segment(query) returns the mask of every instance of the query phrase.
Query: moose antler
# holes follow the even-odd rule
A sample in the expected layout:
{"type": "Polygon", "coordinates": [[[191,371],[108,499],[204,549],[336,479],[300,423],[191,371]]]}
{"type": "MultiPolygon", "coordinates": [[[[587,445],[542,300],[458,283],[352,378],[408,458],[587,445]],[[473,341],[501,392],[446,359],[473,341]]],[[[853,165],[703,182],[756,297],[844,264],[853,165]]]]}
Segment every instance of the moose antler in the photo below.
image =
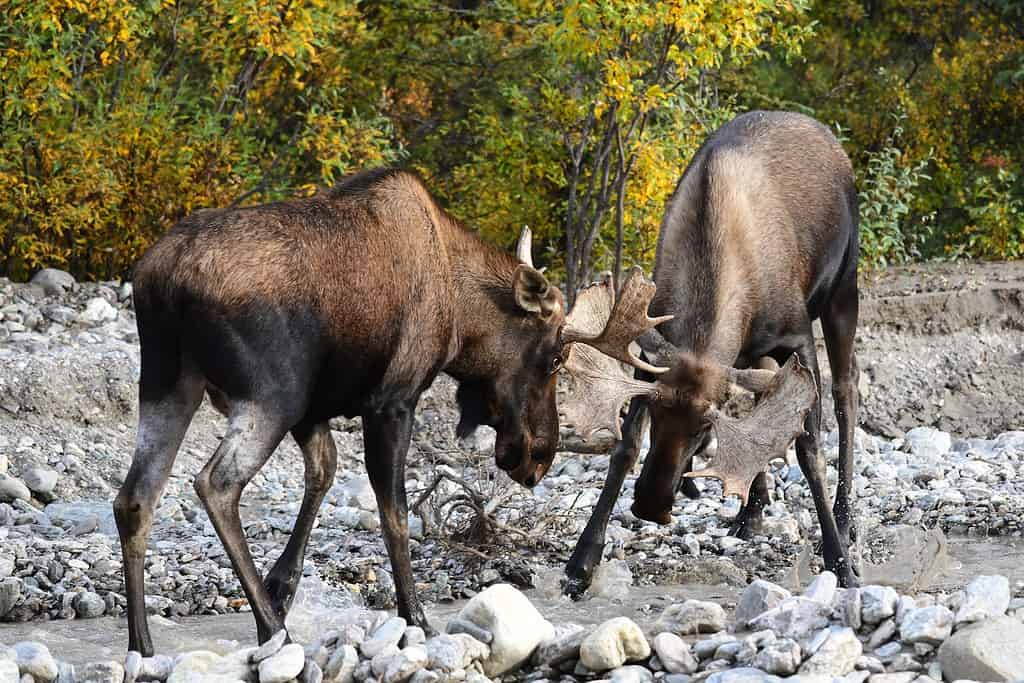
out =
{"type": "Polygon", "coordinates": [[[581,291],[567,319],[562,339],[569,347],[565,366],[569,379],[569,388],[561,409],[563,423],[572,425],[578,436],[585,438],[601,428],[607,428],[620,439],[619,410],[624,402],[634,396],[658,394],[658,385],[634,379],[630,370],[623,363],[657,373],[668,370],[644,363],[635,355],[639,350],[632,339],[672,316],[650,319],[646,311],[655,290],[654,284],[645,280],[640,269],[636,268],[630,274],[622,288],[620,297],[616,301],[610,277],[581,291]]]}
{"type": "Polygon", "coordinates": [[[736,420],[712,408],[704,415],[711,420],[718,442],[717,452],[710,467],[684,474],[688,477],[714,477],[723,481],[724,496],[739,495],[745,504],[753,480],[773,459],[785,457],[785,452],[791,442],[804,431],[804,421],[817,399],[817,389],[812,372],[794,354],[775,375],[750,415],[736,420]]]}
{"type": "Polygon", "coordinates": [[[672,319],[672,314],[651,319],[647,314],[647,309],[656,290],[655,284],[645,279],[641,268],[635,267],[631,271],[621,289],[618,299],[614,298],[608,279],[583,291],[567,319],[562,338],[564,343],[580,342],[596,349],[606,355],[642,370],[656,374],[666,372],[669,368],[653,366],[637,357],[630,348],[636,339],[659,324],[672,319]]]}

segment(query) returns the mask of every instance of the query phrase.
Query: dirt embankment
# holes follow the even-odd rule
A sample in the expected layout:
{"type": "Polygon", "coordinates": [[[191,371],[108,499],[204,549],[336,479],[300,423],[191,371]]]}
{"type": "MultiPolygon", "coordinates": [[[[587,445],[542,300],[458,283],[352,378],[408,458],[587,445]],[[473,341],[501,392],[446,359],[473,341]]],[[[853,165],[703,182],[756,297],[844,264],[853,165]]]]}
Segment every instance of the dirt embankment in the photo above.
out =
{"type": "MultiPolygon", "coordinates": [[[[869,432],[893,438],[918,425],[934,426],[962,437],[990,436],[1024,427],[1024,337],[1024,262],[978,264],[977,263],[924,264],[891,269],[874,276],[863,276],[857,348],[862,388],[861,426],[869,432]]],[[[819,359],[824,377],[825,425],[833,426],[828,366],[824,346],[819,342],[819,359]]]]}

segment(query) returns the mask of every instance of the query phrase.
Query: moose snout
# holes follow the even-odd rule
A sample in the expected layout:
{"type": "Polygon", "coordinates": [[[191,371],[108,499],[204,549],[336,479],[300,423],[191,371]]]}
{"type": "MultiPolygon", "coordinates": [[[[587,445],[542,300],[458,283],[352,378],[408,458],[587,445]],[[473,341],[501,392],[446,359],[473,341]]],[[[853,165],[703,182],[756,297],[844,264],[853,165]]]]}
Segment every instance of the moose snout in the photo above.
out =
{"type": "Polygon", "coordinates": [[[527,434],[511,443],[500,440],[495,445],[495,456],[498,467],[506,472],[516,482],[528,488],[532,488],[543,479],[550,466],[553,459],[554,449],[541,439],[531,439],[527,434]]]}

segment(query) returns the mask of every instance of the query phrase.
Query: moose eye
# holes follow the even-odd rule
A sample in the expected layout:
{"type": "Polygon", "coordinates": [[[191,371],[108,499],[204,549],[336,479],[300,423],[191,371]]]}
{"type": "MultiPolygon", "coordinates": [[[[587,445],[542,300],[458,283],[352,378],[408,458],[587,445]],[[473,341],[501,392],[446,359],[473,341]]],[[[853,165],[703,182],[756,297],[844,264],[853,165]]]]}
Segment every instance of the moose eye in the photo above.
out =
{"type": "Polygon", "coordinates": [[[555,373],[561,369],[563,363],[561,355],[556,355],[551,359],[550,369],[551,373],[555,373]]]}

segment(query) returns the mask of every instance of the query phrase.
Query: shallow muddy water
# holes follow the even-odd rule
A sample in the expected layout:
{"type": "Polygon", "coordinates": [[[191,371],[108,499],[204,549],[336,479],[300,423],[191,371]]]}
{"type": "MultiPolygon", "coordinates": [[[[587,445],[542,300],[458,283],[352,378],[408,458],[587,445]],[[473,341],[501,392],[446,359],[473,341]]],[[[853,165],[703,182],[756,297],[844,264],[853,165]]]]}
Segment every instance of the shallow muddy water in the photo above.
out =
{"type": "MultiPolygon", "coordinates": [[[[865,583],[903,584],[919,580],[915,590],[954,591],[978,574],[1001,574],[1010,578],[1011,586],[1024,579],[1024,538],[952,537],[932,544],[920,543],[882,565],[865,568],[865,583]]],[[[696,584],[648,586],[630,586],[623,597],[593,597],[575,603],[561,595],[559,588],[560,568],[540,568],[536,587],[524,592],[551,622],[593,624],[615,616],[629,616],[643,626],[650,626],[667,604],[691,598],[718,602],[731,608],[739,590],[733,587],[696,584]]],[[[127,647],[127,629],[125,619],[106,617],[88,620],[40,622],[0,625],[0,643],[11,644],[25,639],[46,643],[54,655],[73,664],[123,657],[127,647]]],[[[227,652],[255,642],[255,627],[250,613],[182,618],[174,621],[159,617],[149,618],[157,652],[170,653],[200,649],[227,652]]],[[[313,590],[297,597],[288,625],[299,642],[307,638],[309,633],[329,627],[330,618],[351,601],[317,585],[313,579],[313,590]]],[[[438,629],[466,603],[462,601],[427,606],[428,619],[438,629]]],[[[790,580],[806,580],[795,565],[790,580]]]]}

